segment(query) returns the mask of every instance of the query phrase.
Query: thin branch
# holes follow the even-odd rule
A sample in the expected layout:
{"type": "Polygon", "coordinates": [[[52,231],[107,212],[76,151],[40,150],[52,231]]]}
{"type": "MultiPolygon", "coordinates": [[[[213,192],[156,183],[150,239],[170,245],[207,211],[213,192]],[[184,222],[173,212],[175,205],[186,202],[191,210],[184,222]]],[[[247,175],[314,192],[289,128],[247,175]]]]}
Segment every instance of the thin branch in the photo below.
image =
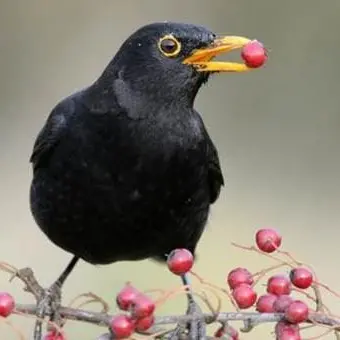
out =
{"type": "MultiPolygon", "coordinates": [[[[115,315],[109,314],[107,303],[98,296],[92,293],[82,294],[76,298],[67,306],[61,306],[61,291],[54,290],[59,287],[52,285],[48,290],[41,287],[30,268],[18,269],[4,262],[0,262],[0,269],[20,279],[25,285],[24,289],[35,296],[36,304],[16,304],[15,312],[19,315],[35,318],[36,323],[34,331],[34,340],[41,340],[42,326],[44,322],[50,326],[55,324],[57,328],[62,327],[68,319],[110,328],[110,322],[115,315]],[[82,309],[86,305],[94,302],[100,303],[104,309],[100,312],[82,309]],[[76,301],[86,298],[83,302],[73,306],[76,301]]],[[[178,315],[156,316],[153,326],[145,332],[137,334],[131,339],[138,340],[142,334],[148,339],[173,338],[173,331],[163,325],[184,325],[194,321],[202,321],[208,324],[216,322],[227,325],[229,321],[243,321],[244,327],[239,330],[243,332],[249,332],[259,324],[284,320],[284,314],[274,313],[245,312],[239,309],[230,292],[225,288],[211,283],[196,273],[190,272],[198,281],[199,291],[192,291],[197,296],[210,308],[210,313],[178,315]],[[236,312],[221,312],[221,299],[217,292],[224,293],[235,307],[236,312]],[[217,307],[213,308],[205,289],[217,298],[217,307]]],[[[320,336],[333,332],[337,340],[340,340],[340,317],[331,314],[328,308],[323,303],[320,288],[324,288],[338,298],[340,295],[318,281],[312,268],[314,279],[312,289],[314,296],[300,289],[294,289],[316,303],[316,311],[309,311],[309,317],[303,325],[320,326],[328,329],[320,335],[310,339],[311,340],[320,338],[320,336]]],[[[287,258],[283,260],[271,254],[264,253],[253,246],[249,247],[231,243],[241,249],[258,253],[279,263],[252,275],[256,277],[254,285],[270,271],[286,266],[292,268],[303,263],[294,259],[290,253],[277,250],[277,254],[287,258]]],[[[186,293],[187,286],[182,286],[169,291],[157,290],[160,295],[155,302],[156,307],[160,305],[170,298],[180,294],[186,293]]],[[[109,339],[111,334],[104,334],[98,339],[109,339]]],[[[214,339],[209,336],[205,339],[214,339]]]]}
{"type": "MultiPolygon", "coordinates": [[[[160,316],[156,317],[154,325],[164,325],[175,324],[179,322],[184,323],[188,322],[194,319],[198,320],[200,319],[204,320],[208,323],[212,320],[219,322],[234,321],[244,321],[251,322],[252,325],[268,322],[277,322],[283,319],[283,314],[277,313],[238,312],[222,312],[217,315],[212,313],[206,313],[201,316],[194,317],[190,315],[176,315],[160,316]]],[[[58,311],[62,317],[71,320],[80,321],[107,327],[110,321],[115,316],[105,313],[100,313],[81,309],[77,309],[61,306],[58,311]]],[[[307,323],[320,324],[331,327],[335,330],[340,331],[340,319],[334,318],[322,313],[315,312],[311,312],[307,323]]],[[[35,315],[38,309],[37,306],[30,304],[16,304],[16,311],[21,314],[35,315]]]]}

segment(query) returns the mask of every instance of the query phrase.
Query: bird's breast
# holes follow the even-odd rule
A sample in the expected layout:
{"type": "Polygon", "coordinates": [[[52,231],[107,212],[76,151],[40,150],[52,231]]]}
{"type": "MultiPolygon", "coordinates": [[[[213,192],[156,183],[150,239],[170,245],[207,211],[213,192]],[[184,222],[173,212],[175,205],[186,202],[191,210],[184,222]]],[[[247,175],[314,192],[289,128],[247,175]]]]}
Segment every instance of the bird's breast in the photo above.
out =
{"type": "Polygon", "coordinates": [[[139,121],[134,121],[122,116],[104,116],[81,118],[59,144],[54,153],[47,168],[41,170],[37,175],[41,193],[50,201],[55,201],[55,207],[59,204],[66,210],[68,204],[79,206],[79,210],[94,209],[106,214],[111,209],[120,213],[132,211],[138,204],[138,210],[144,209],[147,213],[157,208],[158,203],[174,207],[186,202],[195,206],[195,202],[207,200],[207,184],[208,166],[206,156],[206,142],[197,119],[188,117],[182,120],[177,120],[168,115],[167,119],[151,119],[139,121]]]}
{"type": "Polygon", "coordinates": [[[149,247],[139,247],[138,243],[134,244],[135,251],[130,254],[132,258],[142,258],[161,254],[175,246],[194,246],[203,227],[209,208],[208,169],[205,140],[200,134],[182,126],[160,124],[150,121],[137,126],[128,121],[114,123],[104,120],[84,121],[58,144],[47,168],[38,170],[33,181],[31,195],[32,205],[35,216],[43,230],[58,244],[94,262],[127,258],[126,249],[116,240],[121,240],[123,244],[133,237],[148,243],[149,247]],[[104,255],[93,253],[98,248],[97,244],[116,247],[116,251],[104,255]],[[87,244],[79,246],[79,237],[87,244]]]}

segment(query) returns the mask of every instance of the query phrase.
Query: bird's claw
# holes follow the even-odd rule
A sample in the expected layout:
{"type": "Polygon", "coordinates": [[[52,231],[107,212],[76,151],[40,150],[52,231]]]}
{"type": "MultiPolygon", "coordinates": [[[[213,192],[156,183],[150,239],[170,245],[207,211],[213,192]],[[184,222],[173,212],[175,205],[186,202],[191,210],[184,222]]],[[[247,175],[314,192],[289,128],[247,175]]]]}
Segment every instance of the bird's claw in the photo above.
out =
{"type": "Polygon", "coordinates": [[[170,338],[172,340],[180,340],[184,339],[189,340],[206,340],[206,325],[204,320],[202,317],[203,314],[201,309],[197,303],[192,300],[189,303],[188,308],[186,314],[191,316],[194,318],[185,325],[179,324],[173,332],[170,338]]]}
{"type": "Polygon", "coordinates": [[[40,340],[42,336],[42,324],[45,317],[49,317],[50,321],[51,321],[59,326],[61,325],[62,321],[61,317],[58,311],[61,303],[61,289],[60,285],[56,281],[50,288],[46,289],[38,301],[37,308],[37,314],[36,312],[37,320],[34,329],[34,340],[40,340]]]}
{"type": "Polygon", "coordinates": [[[189,334],[188,339],[193,340],[202,340],[206,339],[206,325],[204,319],[202,318],[203,314],[201,309],[199,305],[195,302],[191,301],[188,306],[187,315],[189,315],[193,316],[193,321],[192,319],[189,323],[189,334]]]}

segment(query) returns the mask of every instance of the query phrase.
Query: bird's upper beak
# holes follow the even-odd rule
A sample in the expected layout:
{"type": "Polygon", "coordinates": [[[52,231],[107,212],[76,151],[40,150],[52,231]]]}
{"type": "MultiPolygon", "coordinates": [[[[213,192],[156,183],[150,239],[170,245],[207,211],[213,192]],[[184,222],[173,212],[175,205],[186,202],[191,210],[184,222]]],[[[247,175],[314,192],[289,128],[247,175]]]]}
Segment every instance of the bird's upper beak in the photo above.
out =
{"type": "Polygon", "coordinates": [[[232,51],[233,50],[241,48],[251,41],[248,38],[236,36],[226,36],[224,37],[220,37],[214,40],[210,46],[195,50],[190,56],[184,59],[183,63],[191,65],[195,67],[198,71],[203,72],[242,72],[247,71],[251,69],[243,63],[230,62],[218,61],[210,61],[215,57],[220,54],[232,51]]]}

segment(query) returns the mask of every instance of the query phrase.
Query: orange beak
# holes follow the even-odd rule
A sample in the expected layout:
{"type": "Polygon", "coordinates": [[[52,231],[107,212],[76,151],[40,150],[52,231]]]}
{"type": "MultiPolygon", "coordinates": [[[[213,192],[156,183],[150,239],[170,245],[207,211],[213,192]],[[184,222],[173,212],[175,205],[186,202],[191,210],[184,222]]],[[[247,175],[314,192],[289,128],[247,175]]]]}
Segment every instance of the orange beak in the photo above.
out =
{"type": "Polygon", "coordinates": [[[211,60],[222,53],[227,53],[233,50],[241,48],[250,42],[251,40],[247,38],[236,36],[226,36],[215,39],[211,46],[196,50],[188,57],[183,61],[184,64],[191,65],[195,67],[198,71],[203,72],[241,72],[248,71],[252,69],[243,63],[215,61],[211,60]]]}

